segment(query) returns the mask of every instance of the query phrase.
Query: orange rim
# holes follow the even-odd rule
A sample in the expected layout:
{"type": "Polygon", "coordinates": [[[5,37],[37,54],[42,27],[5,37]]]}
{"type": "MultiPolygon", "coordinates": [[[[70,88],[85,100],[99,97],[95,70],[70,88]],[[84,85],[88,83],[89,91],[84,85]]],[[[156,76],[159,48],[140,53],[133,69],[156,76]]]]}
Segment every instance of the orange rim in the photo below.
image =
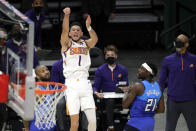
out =
{"type": "Polygon", "coordinates": [[[35,89],[35,94],[52,94],[56,92],[61,92],[65,90],[66,88],[67,87],[63,84],[55,82],[37,82],[36,81],[35,86],[42,85],[40,86],[47,85],[54,85],[55,87],[55,85],[63,87],[64,88],[52,90],[39,90],[35,89]]]}
{"type": "MultiPolygon", "coordinates": [[[[35,94],[52,94],[56,92],[60,92],[64,91],[67,87],[63,84],[55,82],[37,82],[36,81],[35,86],[41,85],[39,86],[48,85],[54,85],[55,87],[55,85],[63,87],[64,88],[52,90],[41,90],[35,89],[35,94]]],[[[17,85],[15,83],[11,82],[11,86],[16,90],[18,89],[16,88],[19,88],[19,90],[23,90],[24,92],[25,88],[25,85],[17,85]],[[20,86],[18,87],[16,86],[20,86]]]]}

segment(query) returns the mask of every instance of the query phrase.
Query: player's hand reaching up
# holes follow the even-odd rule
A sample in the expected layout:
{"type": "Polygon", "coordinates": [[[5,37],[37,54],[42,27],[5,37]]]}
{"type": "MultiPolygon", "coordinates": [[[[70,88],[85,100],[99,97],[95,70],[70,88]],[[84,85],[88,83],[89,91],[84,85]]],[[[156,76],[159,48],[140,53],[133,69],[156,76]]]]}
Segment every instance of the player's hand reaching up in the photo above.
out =
{"type": "Polygon", "coordinates": [[[91,23],[91,18],[89,14],[86,20],[86,26],[87,28],[90,27],[91,23]]]}
{"type": "Polygon", "coordinates": [[[65,7],[63,11],[65,15],[69,15],[71,13],[71,9],[68,7],[66,7],[66,9],[65,7]]]}

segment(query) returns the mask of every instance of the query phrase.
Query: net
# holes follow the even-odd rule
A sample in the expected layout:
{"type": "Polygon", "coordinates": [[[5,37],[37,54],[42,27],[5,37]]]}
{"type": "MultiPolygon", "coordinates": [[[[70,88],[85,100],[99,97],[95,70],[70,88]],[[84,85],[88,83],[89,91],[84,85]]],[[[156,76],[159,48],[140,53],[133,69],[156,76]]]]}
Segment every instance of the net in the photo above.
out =
{"type": "Polygon", "coordinates": [[[36,83],[35,98],[35,110],[34,114],[35,124],[38,129],[48,129],[53,128],[56,124],[56,106],[60,98],[61,99],[64,95],[64,90],[66,89],[65,85],[59,83],[47,82],[38,82],[36,83]]]}
{"type": "MultiPolygon", "coordinates": [[[[36,82],[35,85],[35,101],[34,112],[34,116],[35,124],[38,129],[49,129],[53,128],[56,124],[56,106],[59,100],[60,99],[64,96],[64,92],[66,88],[66,87],[64,84],[52,82],[36,82]]],[[[22,86],[11,83],[12,86],[14,90],[19,90],[19,94],[18,95],[22,100],[25,99],[25,86],[22,86]]]]}

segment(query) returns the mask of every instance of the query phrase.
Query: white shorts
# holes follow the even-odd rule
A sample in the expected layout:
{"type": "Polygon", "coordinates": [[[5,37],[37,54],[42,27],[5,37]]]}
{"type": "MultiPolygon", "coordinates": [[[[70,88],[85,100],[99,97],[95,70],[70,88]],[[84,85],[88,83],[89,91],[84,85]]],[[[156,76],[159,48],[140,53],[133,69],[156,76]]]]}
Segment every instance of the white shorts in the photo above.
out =
{"type": "Polygon", "coordinates": [[[95,108],[95,102],[94,102],[92,86],[90,81],[86,79],[80,80],[82,79],[75,79],[67,80],[67,78],[65,84],[66,82],[67,89],[65,93],[67,104],[70,116],[71,115],[79,114],[80,109],[80,107],[83,112],[85,109],[94,108],[95,108]]]}

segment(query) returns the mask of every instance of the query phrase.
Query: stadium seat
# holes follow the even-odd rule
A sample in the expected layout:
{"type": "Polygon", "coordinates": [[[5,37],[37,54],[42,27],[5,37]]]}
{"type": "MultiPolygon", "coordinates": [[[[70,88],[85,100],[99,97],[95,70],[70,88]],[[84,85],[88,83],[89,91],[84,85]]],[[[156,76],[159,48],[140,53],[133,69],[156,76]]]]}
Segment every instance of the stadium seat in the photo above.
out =
{"type": "Polygon", "coordinates": [[[89,78],[93,84],[94,76],[95,72],[98,67],[104,63],[104,57],[103,53],[101,49],[97,47],[93,47],[95,48],[91,48],[90,51],[91,62],[91,66],[89,70],[89,78]]]}

